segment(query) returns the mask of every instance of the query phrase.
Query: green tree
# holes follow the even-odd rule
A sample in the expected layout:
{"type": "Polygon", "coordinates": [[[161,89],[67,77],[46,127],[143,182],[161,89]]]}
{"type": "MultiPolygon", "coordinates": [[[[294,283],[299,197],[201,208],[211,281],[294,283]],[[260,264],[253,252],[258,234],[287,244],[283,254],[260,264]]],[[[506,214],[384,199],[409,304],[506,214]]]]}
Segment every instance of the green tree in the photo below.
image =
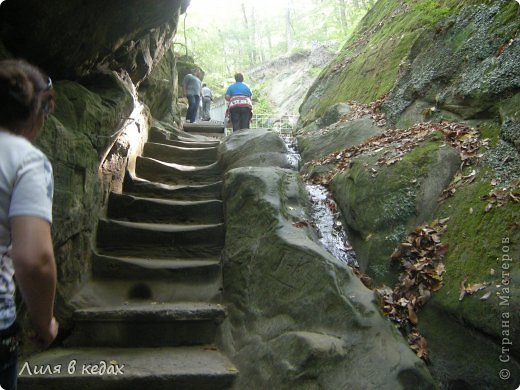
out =
{"type": "Polygon", "coordinates": [[[195,12],[195,3],[202,4],[203,0],[192,0],[193,11],[188,7],[185,25],[179,27],[185,31],[185,39],[182,33],[178,34],[176,39],[178,50],[187,50],[203,68],[207,75],[205,81],[215,91],[222,90],[231,80],[233,73],[246,70],[259,64],[298,50],[307,49],[316,43],[326,43],[338,49],[346,40],[368,8],[372,6],[375,0],[300,0],[296,2],[289,0],[280,0],[277,7],[252,0],[242,0],[238,2],[229,2],[222,0],[213,0],[211,4],[226,6],[208,10],[210,6],[204,0],[204,13],[195,12]]]}

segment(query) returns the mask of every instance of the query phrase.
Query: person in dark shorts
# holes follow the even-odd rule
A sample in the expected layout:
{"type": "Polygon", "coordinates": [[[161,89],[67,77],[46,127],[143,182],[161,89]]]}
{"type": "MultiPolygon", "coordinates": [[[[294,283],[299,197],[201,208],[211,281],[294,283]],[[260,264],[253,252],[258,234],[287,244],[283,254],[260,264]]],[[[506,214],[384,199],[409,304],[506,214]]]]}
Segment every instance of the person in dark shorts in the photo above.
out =
{"type": "Polygon", "coordinates": [[[225,96],[225,98],[229,103],[228,109],[233,127],[233,131],[249,128],[252,115],[252,93],[249,87],[243,82],[244,78],[241,73],[237,73],[234,78],[236,82],[228,87],[225,96]]]}

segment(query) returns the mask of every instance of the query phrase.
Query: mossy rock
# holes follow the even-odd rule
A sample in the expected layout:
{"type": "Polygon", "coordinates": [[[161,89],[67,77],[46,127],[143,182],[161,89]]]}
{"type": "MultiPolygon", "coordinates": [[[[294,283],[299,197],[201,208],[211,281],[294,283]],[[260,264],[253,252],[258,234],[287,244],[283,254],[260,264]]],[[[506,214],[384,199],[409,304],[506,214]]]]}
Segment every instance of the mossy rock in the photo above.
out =
{"type": "Polygon", "coordinates": [[[435,105],[428,101],[420,100],[416,100],[402,112],[396,124],[396,128],[406,128],[413,127],[416,123],[425,122],[436,123],[444,121],[455,122],[461,122],[462,118],[458,115],[452,112],[438,108],[435,105]]]}
{"type": "MultiPolygon", "coordinates": [[[[435,294],[432,302],[446,312],[486,334],[490,335],[497,340],[501,339],[503,330],[501,318],[503,312],[520,313],[520,269],[514,266],[514,260],[520,258],[520,232],[515,227],[520,218],[520,205],[511,201],[500,207],[494,207],[486,212],[487,202],[480,199],[491,191],[490,178],[481,173],[476,181],[465,188],[459,189],[454,196],[443,203],[437,213],[437,217],[450,217],[448,229],[441,241],[450,247],[444,261],[446,272],[444,279],[444,287],[435,294]],[[488,283],[490,287],[472,296],[466,296],[463,300],[459,300],[461,283],[467,278],[467,284],[488,283]],[[488,291],[492,295],[485,301],[478,299],[488,291]]],[[[508,330],[512,339],[516,340],[520,339],[520,319],[514,314],[509,321],[508,330]]],[[[520,346],[513,344],[512,350],[516,357],[520,359],[520,346]]]]}
{"type": "Polygon", "coordinates": [[[515,147],[518,152],[520,152],[520,93],[517,93],[512,97],[501,102],[499,106],[500,115],[502,120],[501,138],[508,142],[515,147]]]}
{"type": "Polygon", "coordinates": [[[518,45],[513,45],[520,24],[518,16],[519,8],[515,2],[504,0],[493,2],[447,0],[440,3],[430,0],[404,1],[391,0],[376,3],[363,19],[336,59],[331,62],[310,89],[300,109],[300,125],[303,127],[320,117],[335,103],[353,100],[367,103],[389,93],[382,108],[391,124],[399,122],[404,112],[417,101],[423,101],[437,108],[437,120],[459,117],[466,119],[492,119],[498,114],[500,102],[509,98],[518,91],[518,75],[520,71],[520,51],[518,45]]]}
{"type": "Polygon", "coordinates": [[[180,114],[177,109],[178,79],[175,54],[170,48],[162,59],[153,69],[151,73],[139,87],[139,94],[143,99],[144,103],[148,106],[153,117],[158,120],[163,121],[175,122],[178,118],[180,114]]]}
{"type": "MultiPolygon", "coordinates": [[[[133,98],[126,84],[119,79],[115,73],[90,75],[82,84],[70,81],[60,81],[55,83],[56,95],[56,109],[54,115],[64,127],[78,136],[86,139],[94,146],[100,158],[110,143],[113,132],[121,122],[122,118],[128,118],[133,108],[133,98]]],[[[63,153],[59,149],[50,154],[63,153]]],[[[74,158],[81,158],[80,155],[74,158]]]]}
{"type": "Polygon", "coordinates": [[[503,354],[500,345],[485,335],[465,325],[449,314],[433,304],[429,304],[419,312],[419,329],[422,335],[427,338],[431,362],[428,367],[443,389],[470,389],[509,390],[517,388],[520,383],[520,366],[517,361],[509,355],[503,354]],[[507,375],[507,372],[501,370],[508,370],[510,374],[510,379],[502,379],[499,375],[507,375]],[[500,356],[508,362],[500,362],[500,356]]]}
{"type": "Polygon", "coordinates": [[[447,12],[445,8],[424,0],[412,3],[412,10],[408,2],[404,3],[396,0],[377,2],[360,23],[356,31],[347,42],[336,59],[323,71],[309,91],[300,109],[302,126],[323,115],[335,103],[353,100],[368,103],[390,92],[403,69],[403,65],[416,49],[417,40],[424,30],[431,31],[447,12]]]}
{"type": "Polygon", "coordinates": [[[310,129],[304,133],[297,136],[298,145],[301,155],[302,163],[306,163],[310,161],[319,159],[333,152],[342,150],[362,143],[371,137],[382,133],[383,129],[375,125],[370,117],[365,117],[361,119],[343,122],[341,121],[335,123],[324,129],[320,129],[316,127],[314,131],[310,129]]]}
{"type": "Polygon", "coordinates": [[[359,263],[377,283],[385,283],[392,286],[396,280],[396,274],[390,271],[389,256],[409,231],[414,230],[416,226],[431,219],[437,206],[437,200],[444,188],[448,185],[457,169],[460,161],[457,153],[449,147],[444,145],[438,134],[434,134],[430,139],[422,143],[393,165],[382,167],[377,166],[376,162],[386,154],[384,150],[373,155],[361,156],[354,159],[349,169],[335,176],[332,183],[332,192],[343,213],[359,263]]]}

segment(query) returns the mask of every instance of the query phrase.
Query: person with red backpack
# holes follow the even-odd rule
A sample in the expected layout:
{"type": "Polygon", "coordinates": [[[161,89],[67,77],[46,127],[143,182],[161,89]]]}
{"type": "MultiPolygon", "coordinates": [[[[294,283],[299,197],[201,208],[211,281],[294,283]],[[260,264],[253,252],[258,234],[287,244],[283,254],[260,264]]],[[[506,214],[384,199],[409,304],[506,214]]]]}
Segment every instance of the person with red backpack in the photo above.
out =
{"type": "Polygon", "coordinates": [[[244,78],[241,73],[236,73],[234,77],[236,82],[228,87],[224,98],[229,102],[228,109],[233,127],[233,131],[243,129],[247,129],[250,127],[250,123],[252,116],[252,93],[249,87],[243,82],[244,78]]]}

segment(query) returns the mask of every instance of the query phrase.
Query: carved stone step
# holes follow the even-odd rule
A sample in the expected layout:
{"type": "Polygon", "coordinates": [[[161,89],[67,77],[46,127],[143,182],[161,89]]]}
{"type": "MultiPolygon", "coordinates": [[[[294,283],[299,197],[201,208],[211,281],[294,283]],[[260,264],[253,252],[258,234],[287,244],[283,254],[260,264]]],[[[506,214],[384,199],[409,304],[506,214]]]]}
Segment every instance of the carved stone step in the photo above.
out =
{"type": "Polygon", "coordinates": [[[98,279],[115,280],[138,280],[149,279],[147,280],[160,279],[167,280],[171,282],[198,283],[211,283],[220,277],[221,272],[220,261],[218,258],[211,258],[201,259],[197,258],[177,259],[162,259],[106,256],[98,253],[94,253],[92,259],[92,272],[94,277],[98,279]]]}
{"type": "Polygon", "coordinates": [[[132,221],[183,224],[210,224],[221,223],[223,220],[223,214],[222,201],[218,200],[188,201],[179,201],[160,199],[138,197],[130,195],[110,193],[107,211],[107,217],[111,219],[115,219],[132,221]]]}
{"type": "Polygon", "coordinates": [[[191,135],[187,132],[185,137],[178,136],[174,139],[167,138],[166,134],[154,128],[152,128],[149,133],[148,142],[150,142],[189,148],[193,147],[194,148],[218,146],[219,142],[214,140],[197,137],[191,135]]]}
{"type": "Polygon", "coordinates": [[[183,130],[191,134],[195,133],[202,134],[206,134],[210,133],[215,134],[223,134],[225,130],[223,123],[219,124],[208,122],[197,122],[193,123],[184,123],[183,130]]]}
{"type": "Polygon", "coordinates": [[[222,186],[222,181],[217,181],[213,183],[205,184],[178,184],[180,185],[157,183],[139,178],[131,177],[127,174],[124,182],[123,191],[126,193],[142,196],[157,198],[183,200],[198,200],[217,199],[221,198],[222,186]]]}
{"type": "Polygon", "coordinates": [[[218,151],[218,147],[201,147],[197,148],[191,147],[182,147],[149,142],[144,145],[143,157],[147,157],[159,160],[164,162],[182,164],[188,165],[198,163],[195,165],[208,165],[217,161],[218,151]]]}
{"type": "Polygon", "coordinates": [[[19,367],[21,374],[19,381],[19,388],[25,390],[64,390],[68,389],[79,390],[169,390],[173,389],[180,390],[196,389],[201,390],[215,390],[231,388],[238,371],[227,358],[211,346],[201,347],[137,348],[94,348],[54,349],[31,357],[26,361],[21,361],[19,367]],[[61,367],[60,373],[34,375],[34,367],[42,369],[46,367],[54,368],[61,367]],[[101,372],[103,365],[103,361],[105,369],[101,372]]]}
{"type": "Polygon", "coordinates": [[[144,303],[148,302],[165,303],[194,302],[206,302],[217,303],[221,302],[222,284],[222,278],[220,274],[210,280],[196,281],[184,281],[177,279],[163,279],[151,278],[131,279],[93,279],[87,282],[70,301],[71,307],[76,308],[114,306],[132,303],[144,303]]]}
{"type": "Polygon", "coordinates": [[[179,225],[131,222],[101,219],[98,224],[97,237],[97,248],[103,253],[115,256],[123,256],[168,258],[177,257],[184,258],[219,257],[224,243],[224,224],[202,225],[179,225]]]}
{"type": "Polygon", "coordinates": [[[137,176],[144,179],[161,183],[172,184],[207,184],[214,183],[221,180],[221,167],[216,163],[204,166],[193,166],[162,162],[154,159],[142,157],[137,157],[136,162],[135,172],[137,176]]]}
{"type": "Polygon", "coordinates": [[[75,325],[72,334],[65,342],[66,347],[158,347],[200,345],[214,342],[217,326],[226,318],[226,312],[220,304],[196,303],[154,304],[132,304],[108,307],[91,308],[76,310],[73,317],[75,325]]]}

